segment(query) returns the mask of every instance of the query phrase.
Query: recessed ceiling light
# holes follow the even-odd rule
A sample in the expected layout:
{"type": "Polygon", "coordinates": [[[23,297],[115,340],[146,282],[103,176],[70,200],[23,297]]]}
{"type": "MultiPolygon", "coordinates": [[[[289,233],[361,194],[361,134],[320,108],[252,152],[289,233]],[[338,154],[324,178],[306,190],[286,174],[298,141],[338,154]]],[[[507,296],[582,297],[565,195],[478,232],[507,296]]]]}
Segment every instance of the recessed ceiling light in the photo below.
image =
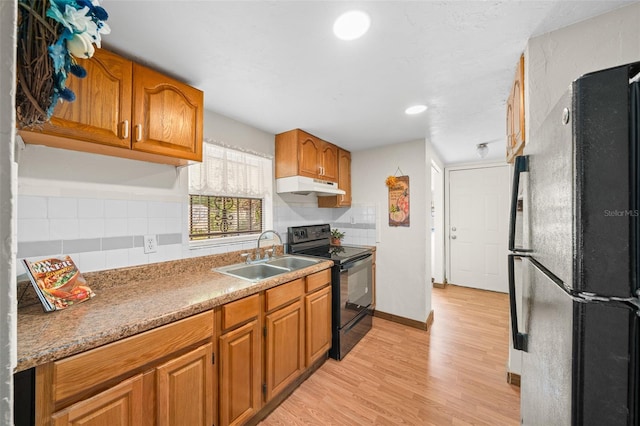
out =
{"type": "Polygon", "coordinates": [[[370,26],[370,19],[368,14],[362,11],[354,10],[345,13],[339,16],[336,20],[333,27],[334,34],[339,38],[343,40],[353,40],[359,38],[367,32],[370,26]]]}
{"type": "Polygon", "coordinates": [[[427,110],[427,106],[425,105],[413,105],[415,106],[408,107],[405,111],[405,113],[409,115],[413,115],[421,113],[427,110]]]}

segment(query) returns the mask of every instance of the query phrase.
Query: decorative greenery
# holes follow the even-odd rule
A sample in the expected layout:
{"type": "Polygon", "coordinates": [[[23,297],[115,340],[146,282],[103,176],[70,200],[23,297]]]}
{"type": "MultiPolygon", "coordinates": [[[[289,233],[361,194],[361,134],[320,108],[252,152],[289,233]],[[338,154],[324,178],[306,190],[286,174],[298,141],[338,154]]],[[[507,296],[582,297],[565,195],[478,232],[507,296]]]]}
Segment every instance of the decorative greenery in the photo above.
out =
{"type": "Polygon", "coordinates": [[[345,233],[336,228],[335,228],[331,230],[331,237],[334,238],[341,240],[345,235],[345,233]]]}
{"type": "Polygon", "coordinates": [[[19,9],[17,59],[17,73],[18,85],[16,93],[16,110],[19,127],[26,128],[37,126],[49,120],[58,101],[62,100],[71,101],[75,100],[75,94],[65,86],[69,73],[81,78],[86,76],[86,70],[76,62],[76,58],[91,58],[95,50],[94,45],[101,47],[101,34],[110,34],[110,28],[105,22],[108,18],[107,12],[99,4],[99,0],[18,0],[19,9]]]}

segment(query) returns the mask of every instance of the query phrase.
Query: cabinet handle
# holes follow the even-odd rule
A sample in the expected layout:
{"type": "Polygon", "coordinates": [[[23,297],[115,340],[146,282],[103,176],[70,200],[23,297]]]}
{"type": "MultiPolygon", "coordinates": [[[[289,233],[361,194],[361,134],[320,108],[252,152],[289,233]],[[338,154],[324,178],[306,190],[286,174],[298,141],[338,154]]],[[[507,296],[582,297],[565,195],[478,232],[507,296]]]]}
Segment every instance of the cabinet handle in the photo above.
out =
{"type": "Polygon", "coordinates": [[[122,132],[122,138],[125,139],[129,138],[129,124],[128,120],[124,120],[122,124],[123,125],[122,132]]]}
{"type": "Polygon", "coordinates": [[[140,124],[138,124],[134,127],[136,127],[136,141],[138,141],[142,140],[142,125],[140,124]]]}

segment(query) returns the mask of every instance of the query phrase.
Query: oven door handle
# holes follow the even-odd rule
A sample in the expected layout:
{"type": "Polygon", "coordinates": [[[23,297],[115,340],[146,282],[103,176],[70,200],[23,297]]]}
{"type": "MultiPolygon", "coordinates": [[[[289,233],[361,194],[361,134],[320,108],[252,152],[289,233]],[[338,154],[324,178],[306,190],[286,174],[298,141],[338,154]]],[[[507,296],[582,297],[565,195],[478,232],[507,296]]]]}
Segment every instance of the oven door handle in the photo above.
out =
{"type": "Polygon", "coordinates": [[[367,262],[371,262],[372,258],[372,253],[368,253],[364,255],[348,261],[340,265],[340,270],[343,271],[359,266],[367,262]]]}

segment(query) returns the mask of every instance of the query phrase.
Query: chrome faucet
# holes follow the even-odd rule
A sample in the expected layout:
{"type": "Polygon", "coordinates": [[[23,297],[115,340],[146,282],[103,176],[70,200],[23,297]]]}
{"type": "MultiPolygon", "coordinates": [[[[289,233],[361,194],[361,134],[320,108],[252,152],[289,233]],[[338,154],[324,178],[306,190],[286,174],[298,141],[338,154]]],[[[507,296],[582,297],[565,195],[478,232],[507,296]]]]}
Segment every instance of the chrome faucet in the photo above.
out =
{"type": "MultiPolygon", "coordinates": [[[[266,230],[260,234],[257,240],[257,245],[255,255],[255,260],[260,260],[260,241],[266,234],[271,233],[278,237],[280,245],[282,244],[282,240],[280,235],[274,230],[266,230]]],[[[263,260],[269,260],[273,255],[275,249],[275,245],[274,243],[270,249],[266,250],[264,255],[263,260]]]]}

